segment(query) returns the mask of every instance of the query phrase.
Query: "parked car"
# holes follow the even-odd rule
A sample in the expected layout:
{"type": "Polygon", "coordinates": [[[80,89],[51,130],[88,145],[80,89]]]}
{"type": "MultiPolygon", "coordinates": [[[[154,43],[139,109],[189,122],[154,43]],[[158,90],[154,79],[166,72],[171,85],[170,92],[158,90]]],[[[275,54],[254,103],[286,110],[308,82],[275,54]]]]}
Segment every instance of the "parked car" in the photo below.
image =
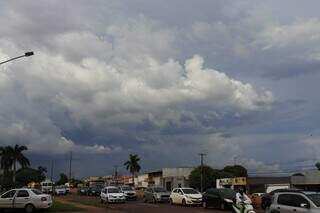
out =
{"type": "Polygon", "coordinates": [[[127,200],[137,200],[137,196],[136,192],[132,187],[124,185],[125,186],[120,186],[119,188],[121,192],[125,194],[127,200]]]}
{"type": "Polygon", "coordinates": [[[53,192],[53,187],[54,183],[52,181],[48,180],[44,181],[40,183],[41,189],[42,192],[45,193],[49,194],[53,192]]]}
{"type": "Polygon", "coordinates": [[[261,201],[261,207],[264,211],[265,210],[270,206],[272,202],[272,198],[275,193],[284,192],[292,192],[301,191],[297,189],[276,189],[276,190],[269,192],[271,193],[267,193],[263,195],[262,194],[261,201]]]}
{"type": "Polygon", "coordinates": [[[67,194],[66,189],[64,185],[60,186],[58,186],[54,187],[54,194],[57,195],[66,195],[67,194]]]}
{"type": "Polygon", "coordinates": [[[170,196],[170,192],[167,191],[161,187],[149,187],[151,188],[147,188],[144,193],[144,202],[151,202],[155,203],[160,202],[169,202],[170,196]]]}
{"type": "Polygon", "coordinates": [[[110,186],[108,187],[104,187],[106,188],[102,189],[100,196],[101,203],[125,203],[126,199],[125,194],[122,192],[121,192],[119,188],[114,186],[110,186]]]}
{"type": "Polygon", "coordinates": [[[95,186],[96,187],[91,187],[88,189],[88,193],[86,193],[90,196],[100,196],[102,188],[95,186]]]}
{"type": "Polygon", "coordinates": [[[201,205],[202,203],[202,194],[192,188],[177,188],[173,189],[170,195],[170,203],[173,204],[180,204],[185,206],[188,205],[201,205]]]}
{"type": "Polygon", "coordinates": [[[87,187],[81,187],[79,188],[78,189],[78,195],[88,195],[88,192],[89,188],[87,187]]]}
{"type": "Polygon", "coordinates": [[[52,204],[52,200],[51,195],[44,194],[44,193],[36,189],[25,188],[22,188],[18,189],[13,189],[4,193],[0,196],[0,208],[1,210],[6,209],[23,209],[26,211],[25,212],[29,213],[33,212],[38,209],[46,209],[50,208],[52,204]]]}
{"type": "Polygon", "coordinates": [[[232,205],[236,197],[236,193],[234,190],[226,188],[227,189],[218,189],[213,188],[206,190],[206,191],[203,195],[203,203],[202,203],[204,208],[213,207],[218,208],[222,210],[231,209],[232,207],[232,205]]]}
{"type": "Polygon", "coordinates": [[[320,193],[318,192],[297,191],[295,192],[284,192],[274,193],[271,205],[267,208],[266,213],[287,213],[291,212],[314,213],[320,213],[320,193]]]}
{"type": "Polygon", "coordinates": [[[67,195],[69,192],[70,194],[70,184],[68,183],[67,182],[64,186],[66,190],[67,195]]]}

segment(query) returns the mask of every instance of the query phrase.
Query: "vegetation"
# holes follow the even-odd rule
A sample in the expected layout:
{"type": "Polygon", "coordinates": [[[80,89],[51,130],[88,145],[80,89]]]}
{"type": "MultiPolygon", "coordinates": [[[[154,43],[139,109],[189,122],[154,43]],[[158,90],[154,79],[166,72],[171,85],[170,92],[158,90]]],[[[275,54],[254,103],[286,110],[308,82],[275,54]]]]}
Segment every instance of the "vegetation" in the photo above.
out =
{"type": "MultiPolygon", "coordinates": [[[[210,166],[203,166],[203,189],[205,190],[207,189],[215,186],[215,181],[218,177],[219,179],[219,171],[217,170],[212,169],[210,166]]],[[[200,166],[196,168],[190,173],[189,180],[189,182],[190,186],[196,189],[200,189],[201,187],[201,166],[200,166]]]]}
{"type": "MultiPolygon", "coordinates": [[[[247,169],[240,165],[228,166],[221,170],[218,170],[214,169],[209,166],[205,165],[204,167],[203,165],[203,189],[205,190],[212,187],[215,187],[216,183],[216,179],[223,178],[243,177],[247,177],[247,169]]],[[[191,187],[198,189],[202,188],[201,187],[201,166],[199,166],[192,171],[189,177],[189,182],[191,187]]]]}
{"type": "Polygon", "coordinates": [[[140,158],[135,154],[136,155],[130,154],[129,156],[129,160],[124,163],[124,166],[126,166],[126,168],[132,175],[132,181],[134,185],[134,178],[136,173],[140,171],[141,168],[139,164],[140,158]]]}
{"type": "Polygon", "coordinates": [[[318,170],[320,170],[320,162],[317,162],[315,165],[318,170]]]}
{"type": "Polygon", "coordinates": [[[22,153],[27,150],[26,146],[15,145],[14,147],[10,146],[0,147],[0,158],[1,156],[0,165],[1,169],[3,169],[4,173],[2,179],[3,184],[2,185],[6,187],[11,187],[15,185],[16,185],[16,176],[18,163],[21,167],[22,168],[26,168],[30,166],[30,163],[28,159],[28,158],[22,153]],[[8,177],[12,177],[12,181],[9,180],[8,177]]]}
{"type": "Polygon", "coordinates": [[[231,177],[246,177],[248,176],[247,169],[240,165],[235,165],[233,166],[228,166],[224,167],[224,169],[220,172],[224,172],[227,173],[231,175],[231,177]]]}
{"type": "Polygon", "coordinates": [[[22,168],[17,171],[16,180],[17,184],[15,185],[20,186],[26,186],[28,183],[33,182],[39,183],[45,180],[46,176],[45,173],[47,172],[46,168],[40,166],[36,169],[32,168],[22,168]]]}
{"type": "Polygon", "coordinates": [[[75,206],[77,205],[67,203],[63,203],[55,200],[53,203],[52,207],[47,211],[50,212],[71,212],[86,211],[86,209],[75,206]]]}
{"type": "Polygon", "coordinates": [[[62,173],[60,173],[60,179],[58,180],[56,184],[59,185],[63,185],[68,182],[68,178],[66,174],[62,173]]]}

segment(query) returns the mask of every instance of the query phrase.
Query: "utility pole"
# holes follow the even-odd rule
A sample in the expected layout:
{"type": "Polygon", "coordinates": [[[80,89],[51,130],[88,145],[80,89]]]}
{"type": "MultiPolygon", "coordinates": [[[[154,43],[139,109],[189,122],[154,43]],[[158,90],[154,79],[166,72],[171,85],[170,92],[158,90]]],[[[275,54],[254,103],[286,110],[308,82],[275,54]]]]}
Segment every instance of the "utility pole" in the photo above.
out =
{"type": "Polygon", "coordinates": [[[201,160],[201,177],[200,175],[201,190],[200,190],[202,194],[203,190],[203,185],[204,176],[203,172],[204,174],[203,167],[203,159],[205,155],[206,157],[206,154],[204,153],[199,153],[201,160]]]}
{"type": "Polygon", "coordinates": [[[114,174],[116,186],[118,186],[118,167],[116,164],[114,167],[114,174]]]}
{"type": "Polygon", "coordinates": [[[70,183],[72,176],[72,151],[70,151],[69,167],[69,183],[70,183]]]}
{"type": "Polygon", "coordinates": [[[53,180],[53,174],[54,166],[54,162],[52,159],[51,164],[51,179],[50,177],[52,183],[53,180]]]}

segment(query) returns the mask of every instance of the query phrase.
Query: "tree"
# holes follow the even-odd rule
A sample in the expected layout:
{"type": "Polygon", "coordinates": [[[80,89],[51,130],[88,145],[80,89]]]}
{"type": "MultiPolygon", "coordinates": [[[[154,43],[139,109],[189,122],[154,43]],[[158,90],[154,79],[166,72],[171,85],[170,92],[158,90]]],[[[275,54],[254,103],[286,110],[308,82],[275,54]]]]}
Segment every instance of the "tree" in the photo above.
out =
{"type": "MultiPolygon", "coordinates": [[[[219,170],[216,170],[210,167],[211,166],[204,165],[203,168],[203,189],[205,190],[212,187],[215,187],[216,181],[220,176],[219,175],[219,170]]],[[[199,166],[192,171],[189,176],[189,185],[194,188],[199,189],[201,188],[201,166],[199,166]]]]}
{"type": "Polygon", "coordinates": [[[13,162],[13,182],[15,185],[16,181],[16,176],[17,164],[21,164],[19,165],[23,168],[27,168],[26,167],[30,166],[30,162],[29,162],[28,158],[25,157],[22,152],[27,150],[28,148],[25,146],[19,146],[17,143],[14,148],[11,147],[9,148],[11,153],[11,155],[13,162]]]}
{"type": "Polygon", "coordinates": [[[5,170],[4,171],[4,173],[8,173],[11,169],[13,164],[13,160],[11,156],[11,150],[9,146],[5,146],[7,147],[0,147],[1,163],[0,161],[1,169],[5,170]]]}
{"type": "Polygon", "coordinates": [[[240,165],[235,165],[233,166],[229,166],[223,167],[225,168],[221,171],[231,174],[234,177],[246,177],[248,176],[247,169],[240,165]]]}
{"type": "Polygon", "coordinates": [[[17,164],[21,164],[19,165],[23,168],[25,168],[31,165],[27,157],[26,158],[22,152],[27,150],[27,147],[25,146],[20,146],[17,144],[13,147],[11,146],[1,147],[0,152],[1,150],[1,168],[3,168],[5,172],[6,172],[10,171],[13,166],[12,179],[13,177],[13,184],[17,183],[16,182],[16,176],[17,164]]]}
{"type": "Polygon", "coordinates": [[[126,166],[126,168],[132,175],[132,181],[134,185],[134,181],[135,173],[139,172],[141,168],[139,164],[140,158],[139,159],[138,155],[134,154],[135,155],[131,154],[129,156],[129,160],[124,163],[124,166],[126,166]]]}
{"type": "Polygon", "coordinates": [[[57,182],[57,185],[63,185],[68,182],[68,178],[66,174],[62,173],[60,173],[60,178],[57,182]]]}
{"type": "Polygon", "coordinates": [[[33,182],[39,183],[45,180],[46,178],[45,172],[46,174],[46,168],[40,166],[36,169],[32,168],[22,168],[17,171],[16,177],[17,185],[21,187],[24,186],[26,186],[28,183],[33,182]]]}
{"type": "Polygon", "coordinates": [[[318,162],[314,165],[316,166],[319,171],[320,169],[320,162],[318,162]]]}

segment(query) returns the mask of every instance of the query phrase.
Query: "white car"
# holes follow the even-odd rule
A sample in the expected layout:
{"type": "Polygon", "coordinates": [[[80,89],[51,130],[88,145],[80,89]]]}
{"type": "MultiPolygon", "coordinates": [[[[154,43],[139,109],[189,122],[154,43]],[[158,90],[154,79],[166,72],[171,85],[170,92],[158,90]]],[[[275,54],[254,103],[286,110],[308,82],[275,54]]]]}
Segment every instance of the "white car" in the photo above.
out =
{"type": "Polygon", "coordinates": [[[44,194],[40,191],[36,189],[24,188],[20,188],[22,189],[13,189],[9,191],[6,192],[0,196],[0,210],[5,209],[23,209],[26,211],[25,212],[29,213],[33,212],[38,209],[47,209],[51,207],[52,205],[52,200],[51,195],[44,194]]]}
{"type": "Polygon", "coordinates": [[[54,194],[57,195],[66,195],[67,194],[66,187],[62,185],[63,186],[56,186],[54,189],[54,194]]]}
{"type": "Polygon", "coordinates": [[[136,190],[132,189],[132,187],[128,186],[123,185],[125,186],[120,186],[119,188],[122,193],[124,193],[127,200],[137,200],[137,196],[135,191],[136,190]]]}
{"type": "Polygon", "coordinates": [[[202,194],[192,188],[174,188],[170,195],[170,203],[173,204],[180,204],[185,206],[188,205],[201,205],[202,203],[202,194]]]}
{"type": "Polygon", "coordinates": [[[108,186],[110,187],[106,187],[101,191],[100,198],[102,203],[124,203],[126,199],[125,194],[122,192],[121,192],[119,188],[112,186],[108,186]]]}

